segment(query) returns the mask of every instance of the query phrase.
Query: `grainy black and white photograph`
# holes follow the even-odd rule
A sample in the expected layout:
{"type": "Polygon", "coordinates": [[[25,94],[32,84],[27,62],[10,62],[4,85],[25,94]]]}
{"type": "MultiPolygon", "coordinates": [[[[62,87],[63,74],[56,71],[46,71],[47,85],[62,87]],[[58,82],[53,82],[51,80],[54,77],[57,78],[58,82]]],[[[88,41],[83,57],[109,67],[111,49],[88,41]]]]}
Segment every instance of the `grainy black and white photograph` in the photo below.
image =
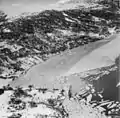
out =
{"type": "Polygon", "coordinates": [[[120,118],[120,0],[0,0],[0,118],[120,118]]]}

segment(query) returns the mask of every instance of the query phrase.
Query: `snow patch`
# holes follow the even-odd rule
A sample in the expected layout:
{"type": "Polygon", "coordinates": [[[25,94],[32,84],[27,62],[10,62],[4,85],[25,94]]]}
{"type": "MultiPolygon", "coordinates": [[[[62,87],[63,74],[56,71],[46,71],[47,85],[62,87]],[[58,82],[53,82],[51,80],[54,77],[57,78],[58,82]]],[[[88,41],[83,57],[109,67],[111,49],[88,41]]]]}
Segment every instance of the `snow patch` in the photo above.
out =
{"type": "Polygon", "coordinates": [[[68,17],[66,16],[69,16],[64,12],[62,12],[64,16],[68,17]]]}
{"type": "Polygon", "coordinates": [[[65,16],[65,20],[71,22],[76,22],[72,20],[66,17],[65,16]]]}
{"type": "Polygon", "coordinates": [[[12,31],[9,29],[4,29],[3,32],[10,33],[12,31]]]}

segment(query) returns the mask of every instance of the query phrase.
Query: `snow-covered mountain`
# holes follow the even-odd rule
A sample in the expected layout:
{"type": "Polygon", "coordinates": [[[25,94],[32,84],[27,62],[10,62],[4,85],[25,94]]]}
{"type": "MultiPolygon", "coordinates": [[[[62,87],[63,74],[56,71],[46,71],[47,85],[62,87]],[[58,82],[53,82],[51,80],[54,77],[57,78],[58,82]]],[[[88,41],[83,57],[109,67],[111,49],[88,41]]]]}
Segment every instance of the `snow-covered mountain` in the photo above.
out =
{"type": "MultiPolygon", "coordinates": [[[[77,88],[76,91],[81,91],[79,90],[79,86],[81,86],[81,82],[84,86],[84,83],[78,78],[80,77],[74,77],[71,75],[82,73],[86,74],[85,73],[86,71],[98,69],[99,68],[111,66],[115,64],[115,61],[116,59],[119,55],[120,54],[119,49],[119,34],[117,34],[107,39],[106,44],[100,41],[92,44],[91,45],[89,44],[85,46],[74,49],[70,51],[65,52],[62,54],[54,57],[41,64],[34,66],[24,75],[18,79],[9,84],[13,87],[18,86],[22,86],[26,87],[30,85],[37,86],[39,87],[53,89],[53,88],[62,89],[65,85],[69,84],[77,88]],[[68,78],[67,80],[64,78],[64,76],[68,78]],[[112,38],[111,42],[110,39],[110,38],[112,38]],[[63,77],[62,79],[59,78],[63,77]],[[95,46],[97,47],[92,47],[95,46]]],[[[96,71],[95,71],[91,73],[90,71],[90,74],[94,74],[98,72],[96,71]]]]}
{"type": "Polygon", "coordinates": [[[18,18],[8,22],[6,25],[6,29],[4,29],[0,36],[1,38],[1,54],[5,56],[1,57],[1,62],[3,66],[1,65],[2,70],[1,70],[3,73],[1,77],[2,78],[10,77],[9,74],[13,73],[19,70],[20,70],[20,72],[28,69],[35,64],[39,63],[46,59],[50,56],[55,54],[60,53],[68,49],[72,49],[79,46],[100,40],[112,34],[118,30],[119,28],[119,17],[120,15],[117,9],[116,10],[108,7],[103,8],[101,9],[97,9],[97,10],[93,8],[89,9],[78,9],[80,8],[59,11],[53,10],[47,10],[40,13],[35,14],[22,17],[22,16],[18,18]],[[2,62],[5,62],[6,59],[6,63],[3,63],[2,62]],[[15,68],[16,66],[17,70],[15,68]],[[14,47],[13,45],[14,42],[14,47]]]}
{"type": "Polygon", "coordinates": [[[101,2],[99,0],[59,0],[57,4],[54,5],[58,6],[55,8],[59,10],[62,9],[73,9],[77,7],[88,8],[97,6],[98,7],[99,6],[100,7],[99,3],[98,5],[98,1],[101,2]]]}
{"type": "MultiPolygon", "coordinates": [[[[0,27],[4,28],[0,32],[0,79],[1,88],[0,91],[0,97],[1,101],[0,108],[0,117],[11,118],[33,118],[44,117],[75,118],[79,117],[92,118],[107,118],[104,113],[108,108],[111,113],[119,111],[119,102],[104,101],[100,95],[101,90],[96,90],[96,81],[101,80],[108,81],[108,79],[117,69],[115,62],[115,60],[119,54],[119,36],[120,24],[120,13],[118,8],[113,5],[106,3],[100,2],[100,3],[89,0],[82,1],[74,0],[63,0],[59,2],[59,7],[62,7],[58,10],[46,10],[39,13],[31,14],[23,14],[20,16],[5,22],[4,26],[0,26],[0,27]],[[92,104],[92,96],[99,96],[101,101],[92,104]],[[112,111],[114,107],[116,111],[112,111]],[[10,85],[1,87],[8,84],[10,85]]],[[[113,83],[116,82],[112,79],[113,83]]]]}
{"type": "Polygon", "coordinates": [[[77,73],[90,70],[97,68],[99,68],[112,65],[114,64],[116,59],[120,54],[120,46],[119,48],[120,43],[119,38],[120,40],[120,34],[117,34],[112,37],[113,39],[112,41],[105,45],[100,47],[100,48],[97,49],[92,51],[91,53],[86,56],[85,56],[69,70],[67,74],[69,75],[70,74],[77,73]]]}

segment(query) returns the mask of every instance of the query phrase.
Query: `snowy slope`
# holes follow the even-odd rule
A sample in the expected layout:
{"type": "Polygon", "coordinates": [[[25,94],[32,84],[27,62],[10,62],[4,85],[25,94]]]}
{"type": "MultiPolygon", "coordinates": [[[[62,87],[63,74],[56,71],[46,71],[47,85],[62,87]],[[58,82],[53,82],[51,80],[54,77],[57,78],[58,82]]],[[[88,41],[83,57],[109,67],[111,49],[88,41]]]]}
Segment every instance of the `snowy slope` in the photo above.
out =
{"type": "MultiPolygon", "coordinates": [[[[76,66],[76,63],[80,63],[80,60],[86,56],[91,52],[97,48],[99,48],[103,45],[107,44],[111,39],[111,38],[115,36],[113,36],[106,40],[96,42],[83,46],[76,48],[70,51],[67,51],[63,53],[60,55],[54,57],[41,64],[34,66],[23,76],[10,83],[13,86],[27,86],[31,84],[36,85],[34,86],[39,86],[43,87],[44,86],[48,87],[48,85],[51,89],[51,86],[54,86],[50,83],[57,83],[56,81],[56,77],[60,77],[61,76],[66,75],[67,71],[68,73],[70,69],[76,66]]],[[[74,70],[73,73],[75,73],[74,70]]],[[[58,87],[58,85],[55,86],[58,87]]]]}
{"type": "Polygon", "coordinates": [[[54,5],[57,10],[66,9],[72,9],[79,6],[86,8],[93,7],[97,6],[98,5],[97,1],[98,3],[98,0],[61,0],[59,1],[58,2],[58,3],[54,5]]]}
{"type": "MultiPolygon", "coordinates": [[[[4,31],[0,35],[0,69],[1,73],[0,78],[3,79],[14,79],[18,77],[19,77],[19,75],[33,66],[47,60],[49,58],[57,54],[69,49],[73,49],[80,46],[101,40],[105,37],[106,37],[114,33],[118,30],[120,26],[119,19],[120,15],[117,8],[115,13],[111,7],[104,7],[107,5],[103,5],[102,9],[98,9],[98,6],[94,8],[88,8],[84,9],[76,8],[76,10],[73,6],[73,9],[59,11],[55,10],[46,10],[42,12],[38,13],[28,14],[23,14],[19,17],[15,18],[14,20],[10,19],[6,25],[4,31]]],[[[68,2],[74,4],[79,4],[82,2],[79,0],[71,1],[71,0],[68,2]]],[[[81,1],[84,2],[83,0],[81,1]]],[[[62,70],[61,68],[60,71],[62,70]]]]}
{"type": "Polygon", "coordinates": [[[120,34],[117,34],[117,36],[115,36],[114,40],[113,40],[107,44],[95,50],[94,50],[89,54],[84,57],[69,70],[66,75],[73,74],[73,73],[77,73],[90,70],[92,69],[99,68],[107,66],[114,64],[116,58],[119,56],[120,52],[120,34]]]}
{"type": "MultiPolygon", "coordinates": [[[[59,0],[58,10],[46,10],[42,12],[38,13],[29,14],[24,13],[8,22],[4,29],[2,34],[0,34],[0,80],[0,101],[1,99],[0,108],[0,118],[35,118],[42,117],[51,118],[55,117],[60,118],[66,118],[65,114],[70,118],[108,118],[103,113],[105,104],[110,107],[110,111],[113,105],[119,111],[120,104],[111,104],[111,101],[107,103],[103,101],[97,107],[97,103],[90,104],[92,88],[94,89],[94,83],[91,83],[95,80],[99,80],[103,79],[104,83],[105,83],[107,77],[109,77],[111,72],[116,71],[117,67],[113,65],[115,58],[119,55],[120,35],[113,34],[120,29],[120,13],[117,8],[118,7],[114,8],[110,5],[94,3],[94,2],[99,0],[59,0]],[[68,99],[69,93],[72,93],[72,97],[76,97],[76,93],[82,96],[77,96],[80,101],[68,99]],[[110,35],[113,35],[110,38],[104,39],[110,35]],[[60,90],[53,90],[53,88],[58,89],[60,90]],[[103,75],[109,75],[109,76],[105,77],[103,75]],[[48,90],[43,89],[41,88],[47,88],[48,90]],[[11,86],[4,86],[8,84],[11,86]],[[29,85],[34,85],[33,87],[29,85]],[[63,91],[65,92],[61,91],[61,87],[63,91]],[[13,88],[9,87],[12,86],[13,88]]],[[[96,91],[95,95],[102,91],[96,91]]],[[[109,86],[113,89],[111,85],[109,86]]]]}

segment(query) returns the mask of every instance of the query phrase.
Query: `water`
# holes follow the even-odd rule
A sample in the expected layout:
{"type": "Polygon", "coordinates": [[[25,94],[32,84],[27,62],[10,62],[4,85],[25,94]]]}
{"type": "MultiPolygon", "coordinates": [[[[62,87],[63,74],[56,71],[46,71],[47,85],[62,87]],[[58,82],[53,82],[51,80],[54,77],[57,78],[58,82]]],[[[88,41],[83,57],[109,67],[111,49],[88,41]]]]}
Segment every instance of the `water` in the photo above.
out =
{"type": "Polygon", "coordinates": [[[103,94],[103,99],[105,100],[109,100],[118,101],[119,99],[118,98],[119,96],[118,87],[116,87],[118,75],[117,71],[113,71],[111,72],[107,75],[105,75],[101,77],[100,78],[100,79],[93,82],[94,85],[97,91],[99,91],[103,89],[104,90],[102,96],[103,94]]]}

